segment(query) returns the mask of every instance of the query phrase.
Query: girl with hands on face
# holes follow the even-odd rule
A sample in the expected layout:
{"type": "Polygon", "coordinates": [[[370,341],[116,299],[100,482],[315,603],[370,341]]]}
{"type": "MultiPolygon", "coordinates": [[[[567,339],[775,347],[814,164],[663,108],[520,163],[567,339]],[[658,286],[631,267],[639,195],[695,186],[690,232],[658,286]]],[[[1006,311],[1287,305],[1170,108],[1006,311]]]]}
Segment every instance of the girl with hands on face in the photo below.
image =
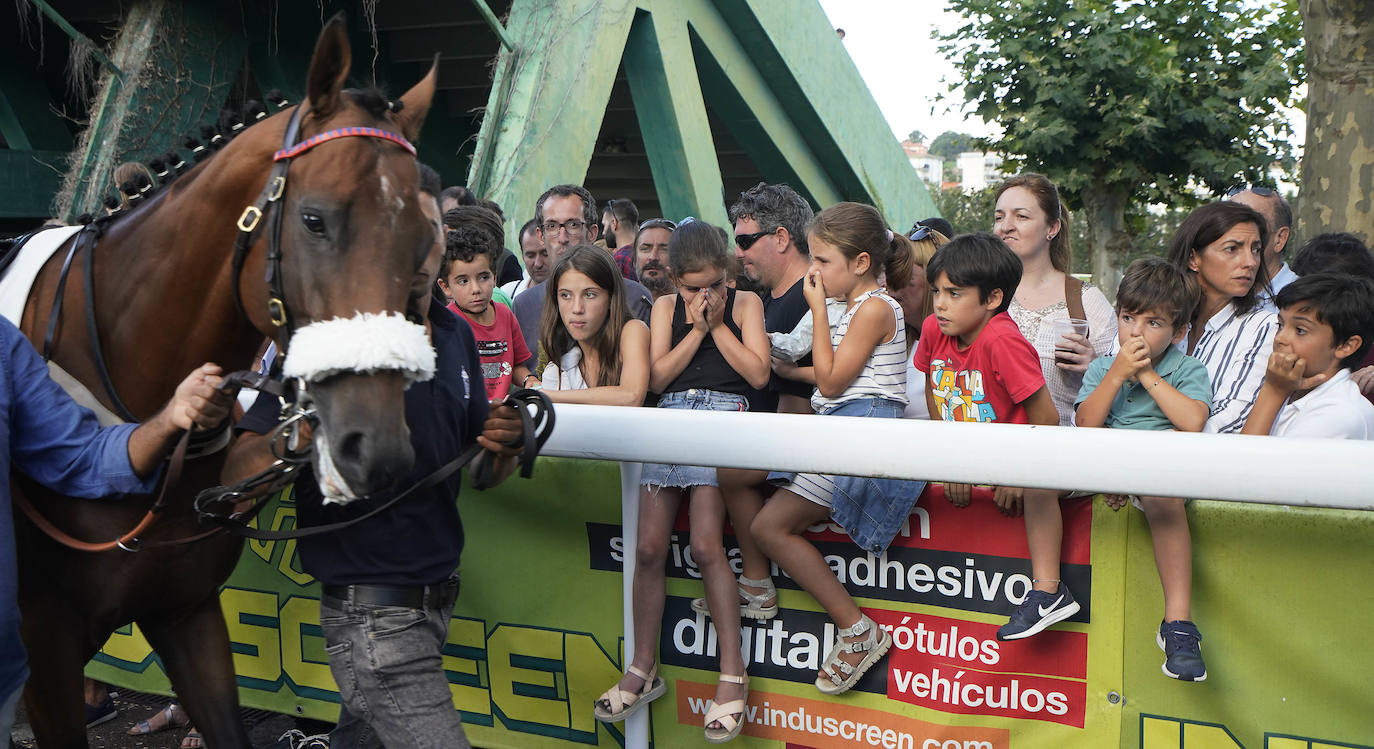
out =
{"type": "MultiPolygon", "coordinates": [[[[635,645],[625,676],[595,702],[594,715],[603,722],[618,722],[666,691],[665,681],[657,675],[656,656],[666,596],[664,566],[680,501],[689,500],[692,556],[702,573],[706,600],[720,644],[720,679],[704,718],[705,737],[716,744],[737,736],[743,724],[749,682],[741,652],[739,593],[722,541],[725,510],[715,468],[652,463],[642,466],[632,599],[635,645]]],[[[769,341],[765,331],[762,302],[755,293],[729,288],[727,276],[732,265],[723,234],[703,221],[680,224],[669,239],[669,269],[677,291],[655,300],[650,329],[650,390],[662,393],[659,408],[740,412],[748,410],[747,389],[765,387],[769,378],[769,341]]]]}

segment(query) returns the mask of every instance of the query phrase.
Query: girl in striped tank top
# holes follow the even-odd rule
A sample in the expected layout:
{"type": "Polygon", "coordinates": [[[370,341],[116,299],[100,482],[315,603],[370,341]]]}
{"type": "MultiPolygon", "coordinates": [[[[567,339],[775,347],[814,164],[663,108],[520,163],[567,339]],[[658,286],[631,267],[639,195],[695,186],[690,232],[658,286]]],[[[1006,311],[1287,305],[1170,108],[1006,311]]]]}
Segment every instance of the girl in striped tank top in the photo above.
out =
{"type": "MultiPolygon", "coordinates": [[[[812,263],[803,290],[814,319],[812,352],[816,390],[811,403],[819,414],[900,419],[907,403],[905,326],[901,307],[877,281],[882,270],[893,289],[903,289],[912,279],[914,258],[910,240],[887,229],[876,208],[855,203],[840,203],[817,214],[807,230],[812,263]],[[827,321],[826,296],[847,301],[847,308],[832,331],[827,321]]],[[[902,526],[924,487],[924,482],[775,472],[768,478],[780,487],[750,525],[760,548],[828,611],[841,637],[828,654],[815,684],[826,695],[847,691],[891,646],[891,636],[860,611],[814,545],[802,536],[810,526],[832,521],[844,527],[854,541],[864,549],[880,555],[902,526]]]]}

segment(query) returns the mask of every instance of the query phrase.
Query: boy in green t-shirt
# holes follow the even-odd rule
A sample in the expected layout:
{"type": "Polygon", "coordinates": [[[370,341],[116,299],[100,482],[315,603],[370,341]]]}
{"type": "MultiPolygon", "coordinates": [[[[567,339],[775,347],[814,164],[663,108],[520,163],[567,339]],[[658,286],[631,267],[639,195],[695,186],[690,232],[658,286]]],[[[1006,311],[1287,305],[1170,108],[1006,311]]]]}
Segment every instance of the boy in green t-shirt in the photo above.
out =
{"type": "MultiPolygon", "coordinates": [[[[1200,432],[1208,417],[1212,392],[1206,368],[1201,362],[1183,353],[1176,345],[1183,339],[1201,294],[1196,281],[1161,258],[1146,258],[1133,262],[1123,276],[1117,299],[1119,353],[1095,359],[1087,370],[1076,403],[1076,426],[1200,432]]],[[[1145,514],[1151,530],[1155,559],[1165,598],[1165,615],[1157,634],[1157,643],[1167,656],[1161,670],[1170,677],[1186,681],[1204,681],[1207,673],[1200,651],[1201,636],[1191,618],[1191,540],[1183,498],[1140,497],[1137,504],[1145,514]]],[[[1108,504],[1118,510],[1126,499],[1108,495],[1108,504]]]]}

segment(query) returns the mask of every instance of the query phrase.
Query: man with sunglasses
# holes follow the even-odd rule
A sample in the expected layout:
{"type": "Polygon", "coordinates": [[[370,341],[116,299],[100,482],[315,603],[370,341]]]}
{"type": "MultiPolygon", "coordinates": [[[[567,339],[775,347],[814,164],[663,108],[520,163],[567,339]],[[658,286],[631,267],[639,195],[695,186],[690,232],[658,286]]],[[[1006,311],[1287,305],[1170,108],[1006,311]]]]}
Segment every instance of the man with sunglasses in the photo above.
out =
{"type": "MultiPolygon", "coordinates": [[[[538,225],[537,233],[547,249],[551,266],[570,247],[592,243],[598,238],[602,227],[598,222],[597,203],[589,191],[580,185],[563,184],[548,188],[536,202],[535,219],[538,225]]],[[[524,364],[537,375],[538,339],[546,292],[543,282],[532,286],[514,300],[512,308],[533,357],[524,364]]],[[[648,323],[652,306],[652,297],[648,290],[636,281],[625,279],[627,298],[632,315],[648,323]]]]}
{"type": "Polygon", "coordinates": [[[1284,197],[1273,187],[1259,184],[1238,184],[1227,191],[1227,199],[1245,205],[1261,214],[1266,220],[1268,232],[1268,243],[1263,252],[1263,270],[1269,283],[1267,289],[1261,289],[1259,293],[1260,304],[1274,310],[1274,298],[1282,288],[1298,278],[1283,258],[1291,233],[1293,215],[1291,207],[1284,197]]]}
{"type": "Polygon", "coordinates": [[[667,294],[675,293],[676,287],[669,272],[668,263],[668,247],[671,237],[677,226],[674,222],[660,218],[648,220],[641,224],[634,240],[634,270],[638,280],[652,293],[654,300],[667,294]]]}

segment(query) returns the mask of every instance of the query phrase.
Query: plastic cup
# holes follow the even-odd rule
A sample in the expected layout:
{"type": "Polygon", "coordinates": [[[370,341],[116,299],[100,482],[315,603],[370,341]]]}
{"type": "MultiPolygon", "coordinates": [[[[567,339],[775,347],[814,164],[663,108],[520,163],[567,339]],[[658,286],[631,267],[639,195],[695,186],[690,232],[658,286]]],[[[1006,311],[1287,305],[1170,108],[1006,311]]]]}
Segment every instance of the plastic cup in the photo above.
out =
{"type": "Polygon", "coordinates": [[[1075,334],[1086,337],[1089,330],[1088,321],[1080,319],[1068,318],[1066,319],[1054,319],[1051,324],[1051,336],[1057,353],[1067,349],[1061,344],[1065,337],[1071,334],[1075,334]]]}

